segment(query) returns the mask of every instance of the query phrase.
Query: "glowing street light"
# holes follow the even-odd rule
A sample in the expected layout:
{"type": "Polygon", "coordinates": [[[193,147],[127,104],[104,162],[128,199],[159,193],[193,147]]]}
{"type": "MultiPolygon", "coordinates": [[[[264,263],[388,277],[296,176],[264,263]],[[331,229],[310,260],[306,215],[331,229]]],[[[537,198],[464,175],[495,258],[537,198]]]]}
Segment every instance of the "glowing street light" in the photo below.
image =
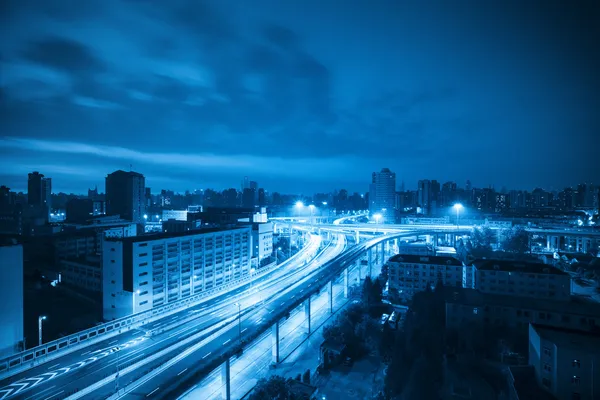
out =
{"type": "Polygon", "coordinates": [[[46,316],[39,316],[38,319],[38,330],[39,346],[41,346],[43,342],[42,337],[42,321],[45,320],[46,320],[46,316]]]}
{"type": "Polygon", "coordinates": [[[302,201],[298,201],[295,203],[295,207],[298,208],[302,208],[304,207],[304,203],[302,201]]]}
{"type": "Polygon", "coordinates": [[[457,228],[459,225],[459,212],[464,208],[462,204],[458,203],[457,203],[452,207],[456,210],[457,218],[457,228]]]}
{"type": "Polygon", "coordinates": [[[148,219],[148,215],[146,214],[143,215],[144,220],[147,220],[148,219]]]}
{"type": "Polygon", "coordinates": [[[382,215],[378,213],[376,214],[374,214],[373,217],[375,218],[376,224],[379,224],[381,219],[382,219],[382,215]]]}

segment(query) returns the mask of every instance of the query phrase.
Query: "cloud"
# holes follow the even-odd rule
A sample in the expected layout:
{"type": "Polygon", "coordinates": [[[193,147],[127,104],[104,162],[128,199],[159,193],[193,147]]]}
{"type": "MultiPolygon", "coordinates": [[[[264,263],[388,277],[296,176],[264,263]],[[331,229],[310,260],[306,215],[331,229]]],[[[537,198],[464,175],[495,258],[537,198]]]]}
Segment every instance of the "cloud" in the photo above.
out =
{"type": "Polygon", "coordinates": [[[93,54],[88,47],[77,41],[71,39],[59,37],[51,37],[30,43],[22,55],[26,60],[62,71],[74,74],[79,74],[104,71],[105,67],[104,63],[93,54]]]}

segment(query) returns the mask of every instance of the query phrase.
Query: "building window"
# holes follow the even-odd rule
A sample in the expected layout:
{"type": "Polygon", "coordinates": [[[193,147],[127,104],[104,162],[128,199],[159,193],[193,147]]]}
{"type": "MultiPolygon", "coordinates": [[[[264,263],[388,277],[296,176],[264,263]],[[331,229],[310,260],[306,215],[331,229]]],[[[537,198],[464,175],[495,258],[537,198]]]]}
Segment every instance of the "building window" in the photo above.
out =
{"type": "Polygon", "coordinates": [[[148,253],[141,253],[140,252],[139,257],[144,257],[148,255],[148,253]]]}
{"type": "Polygon", "coordinates": [[[473,314],[478,314],[478,308],[473,308],[473,314]]]}
{"type": "Polygon", "coordinates": [[[148,303],[147,299],[146,301],[140,302],[139,304],[140,306],[144,305],[148,303]]]}
{"type": "Polygon", "coordinates": [[[552,368],[550,364],[544,363],[543,367],[544,371],[551,372],[552,370],[552,368]]]}
{"type": "Polygon", "coordinates": [[[572,366],[575,368],[579,368],[581,367],[580,360],[576,359],[575,358],[572,362],[572,366]]]}
{"type": "Polygon", "coordinates": [[[573,385],[579,385],[580,383],[580,377],[576,376],[573,376],[571,380],[573,385]]]}
{"type": "Polygon", "coordinates": [[[543,354],[546,356],[551,356],[551,352],[549,348],[548,347],[544,347],[543,350],[543,354]]]}

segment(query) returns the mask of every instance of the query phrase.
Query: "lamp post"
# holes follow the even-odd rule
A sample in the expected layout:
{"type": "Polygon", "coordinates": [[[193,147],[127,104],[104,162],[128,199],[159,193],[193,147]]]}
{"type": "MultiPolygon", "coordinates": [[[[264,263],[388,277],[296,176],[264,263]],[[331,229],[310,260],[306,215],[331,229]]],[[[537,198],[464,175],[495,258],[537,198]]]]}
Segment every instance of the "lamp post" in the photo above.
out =
{"type": "Polygon", "coordinates": [[[310,214],[310,219],[311,231],[313,227],[313,215],[315,207],[312,203],[310,206],[309,204],[310,214]]]}
{"type": "Polygon", "coordinates": [[[239,340],[241,343],[241,332],[242,334],[241,327],[241,302],[240,304],[239,302],[234,304],[238,306],[238,326],[239,340]]]}
{"type": "Polygon", "coordinates": [[[138,295],[140,294],[140,290],[138,290],[133,292],[132,293],[132,314],[135,314],[136,312],[136,294],[138,295]]]}
{"type": "Polygon", "coordinates": [[[46,316],[39,316],[38,319],[38,333],[39,345],[40,347],[43,343],[42,334],[42,321],[45,320],[46,320],[46,316]]]}
{"type": "Polygon", "coordinates": [[[459,228],[459,213],[462,208],[463,210],[463,205],[459,203],[455,203],[453,207],[456,211],[457,221],[456,219],[457,228],[459,228]]]}

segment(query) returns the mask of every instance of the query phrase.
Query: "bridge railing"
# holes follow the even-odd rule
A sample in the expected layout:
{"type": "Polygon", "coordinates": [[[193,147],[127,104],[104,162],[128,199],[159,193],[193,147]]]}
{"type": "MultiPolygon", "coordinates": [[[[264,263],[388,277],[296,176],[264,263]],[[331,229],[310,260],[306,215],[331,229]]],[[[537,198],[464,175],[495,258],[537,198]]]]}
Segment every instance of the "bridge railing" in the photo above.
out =
{"type": "Polygon", "coordinates": [[[203,300],[207,300],[211,297],[215,297],[223,292],[242,286],[253,280],[260,278],[276,269],[293,261],[306,253],[301,251],[280,264],[272,263],[254,273],[213,289],[208,290],[171,303],[166,304],[146,311],[120,318],[46,343],[6,357],[0,358],[0,379],[4,379],[17,373],[97,342],[117,335],[126,330],[134,329],[152,321],[166,317],[198,303],[203,300]]]}

